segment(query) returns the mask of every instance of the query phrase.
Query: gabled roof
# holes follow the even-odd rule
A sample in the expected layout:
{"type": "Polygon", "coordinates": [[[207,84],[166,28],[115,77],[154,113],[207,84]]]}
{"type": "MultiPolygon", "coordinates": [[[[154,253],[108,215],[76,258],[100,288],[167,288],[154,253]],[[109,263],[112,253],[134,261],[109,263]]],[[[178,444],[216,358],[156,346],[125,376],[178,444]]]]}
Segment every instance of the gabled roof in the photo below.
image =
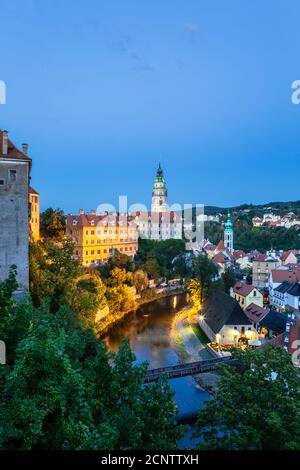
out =
{"type": "Polygon", "coordinates": [[[247,256],[245,252],[242,250],[236,250],[233,252],[233,256],[235,260],[239,259],[240,258],[245,257],[247,256]]]}
{"type": "Polygon", "coordinates": [[[277,334],[284,332],[286,328],[287,316],[286,314],[282,313],[276,311],[271,309],[267,315],[259,322],[261,327],[262,325],[270,330],[271,330],[277,334]]]}
{"type": "Polygon", "coordinates": [[[275,291],[282,293],[287,293],[293,296],[298,297],[300,296],[300,284],[296,282],[291,282],[285,281],[276,288],[275,287],[275,291]]]}
{"type": "Polygon", "coordinates": [[[289,250],[287,251],[286,251],[281,255],[281,259],[283,262],[286,261],[290,254],[294,254],[295,255],[299,253],[299,251],[297,250],[289,250]]]}
{"type": "Polygon", "coordinates": [[[207,324],[216,335],[224,325],[251,325],[251,322],[242,309],[237,301],[220,290],[216,290],[210,294],[203,306],[201,313],[204,317],[204,319],[207,324]]]}
{"type": "Polygon", "coordinates": [[[8,147],[7,154],[3,154],[3,130],[0,129],[0,158],[5,158],[10,159],[28,161],[31,165],[31,158],[16,147],[10,139],[8,139],[8,147]]]}
{"type": "Polygon", "coordinates": [[[244,309],[244,311],[248,318],[255,323],[257,323],[263,319],[269,312],[270,310],[259,306],[253,303],[251,303],[248,307],[244,309]]]}
{"type": "Polygon", "coordinates": [[[231,261],[230,260],[230,259],[223,254],[225,253],[220,253],[216,254],[213,258],[213,260],[215,263],[219,263],[223,264],[231,261]]]}
{"type": "Polygon", "coordinates": [[[290,330],[289,338],[288,351],[290,354],[297,350],[299,347],[294,341],[300,340],[300,320],[298,319],[296,319],[294,325],[291,325],[290,330]]]}
{"type": "Polygon", "coordinates": [[[234,286],[233,288],[233,292],[238,294],[244,297],[248,296],[255,288],[256,290],[255,286],[247,284],[241,283],[242,282],[237,282],[234,286]]]}
{"type": "Polygon", "coordinates": [[[39,194],[35,189],[30,186],[29,187],[29,194],[32,194],[39,195],[39,194]]]}
{"type": "Polygon", "coordinates": [[[300,282],[300,266],[295,266],[294,269],[277,269],[271,270],[271,275],[273,282],[278,283],[282,283],[286,281],[291,282],[300,282]]]}
{"type": "Polygon", "coordinates": [[[223,240],[219,240],[221,241],[217,244],[216,249],[217,250],[223,250],[225,249],[225,245],[223,240]]]}

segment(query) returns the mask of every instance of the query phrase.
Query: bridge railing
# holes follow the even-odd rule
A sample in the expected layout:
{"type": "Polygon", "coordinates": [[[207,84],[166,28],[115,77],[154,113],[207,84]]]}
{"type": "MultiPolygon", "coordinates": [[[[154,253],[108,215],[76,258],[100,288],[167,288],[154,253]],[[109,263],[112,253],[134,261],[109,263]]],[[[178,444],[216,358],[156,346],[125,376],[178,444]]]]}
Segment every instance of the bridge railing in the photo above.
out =
{"type": "Polygon", "coordinates": [[[151,375],[163,373],[164,372],[180,370],[185,369],[195,369],[201,367],[207,367],[221,363],[229,362],[233,360],[231,356],[225,356],[227,357],[208,359],[209,360],[196,361],[182,364],[172,365],[154,369],[150,369],[147,371],[147,375],[151,375]]]}

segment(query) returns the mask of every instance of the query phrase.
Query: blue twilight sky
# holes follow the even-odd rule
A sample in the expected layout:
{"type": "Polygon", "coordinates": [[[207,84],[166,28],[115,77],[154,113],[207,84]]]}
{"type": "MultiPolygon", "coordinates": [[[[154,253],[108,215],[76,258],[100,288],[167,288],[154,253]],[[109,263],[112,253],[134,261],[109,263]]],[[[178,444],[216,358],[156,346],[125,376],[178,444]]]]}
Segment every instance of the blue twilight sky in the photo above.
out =
{"type": "Polygon", "coordinates": [[[127,194],[130,204],[137,202],[149,204],[154,175],[159,159],[165,171],[171,203],[199,203],[227,206],[243,203],[299,199],[300,145],[300,107],[291,103],[291,83],[300,78],[300,2],[295,0],[16,0],[0,0],[0,79],[7,83],[7,105],[0,105],[0,127],[9,130],[11,139],[18,145],[28,141],[33,159],[32,184],[41,194],[42,209],[52,205],[71,213],[81,208],[89,210],[104,202],[117,203],[118,195],[127,194]]]}

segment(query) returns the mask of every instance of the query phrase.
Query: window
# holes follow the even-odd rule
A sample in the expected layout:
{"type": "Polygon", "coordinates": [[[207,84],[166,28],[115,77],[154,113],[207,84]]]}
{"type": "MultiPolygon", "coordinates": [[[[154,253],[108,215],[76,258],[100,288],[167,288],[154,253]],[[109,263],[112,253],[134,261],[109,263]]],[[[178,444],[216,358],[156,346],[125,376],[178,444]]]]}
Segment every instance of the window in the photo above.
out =
{"type": "Polygon", "coordinates": [[[256,296],[257,294],[255,290],[253,294],[256,298],[256,296]]]}
{"type": "Polygon", "coordinates": [[[4,185],[4,180],[1,179],[0,181],[0,185],[4,185]]]}
{"type": "Polygon", "coordinates": [[[10,182],[15,182],[16,180],[17,173],[16,170],[9,170],[9,178],[10,182]]]}

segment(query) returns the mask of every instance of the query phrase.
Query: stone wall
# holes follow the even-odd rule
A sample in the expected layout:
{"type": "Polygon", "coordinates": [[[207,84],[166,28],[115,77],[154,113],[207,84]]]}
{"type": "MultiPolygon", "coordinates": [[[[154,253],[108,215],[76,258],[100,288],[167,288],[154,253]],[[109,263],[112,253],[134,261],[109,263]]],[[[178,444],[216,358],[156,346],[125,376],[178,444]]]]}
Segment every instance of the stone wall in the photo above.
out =
{"type": "Polygon", "coordinates": [[[28,224],[28,162],[22,161],[18,162],[0,157],[0,280],[6,279],[11,265],[16,265],[18,272],[18,281],[20,290],[28,289],[29,280],[28,259],[28,241],[29,237],[28,224]]]}

